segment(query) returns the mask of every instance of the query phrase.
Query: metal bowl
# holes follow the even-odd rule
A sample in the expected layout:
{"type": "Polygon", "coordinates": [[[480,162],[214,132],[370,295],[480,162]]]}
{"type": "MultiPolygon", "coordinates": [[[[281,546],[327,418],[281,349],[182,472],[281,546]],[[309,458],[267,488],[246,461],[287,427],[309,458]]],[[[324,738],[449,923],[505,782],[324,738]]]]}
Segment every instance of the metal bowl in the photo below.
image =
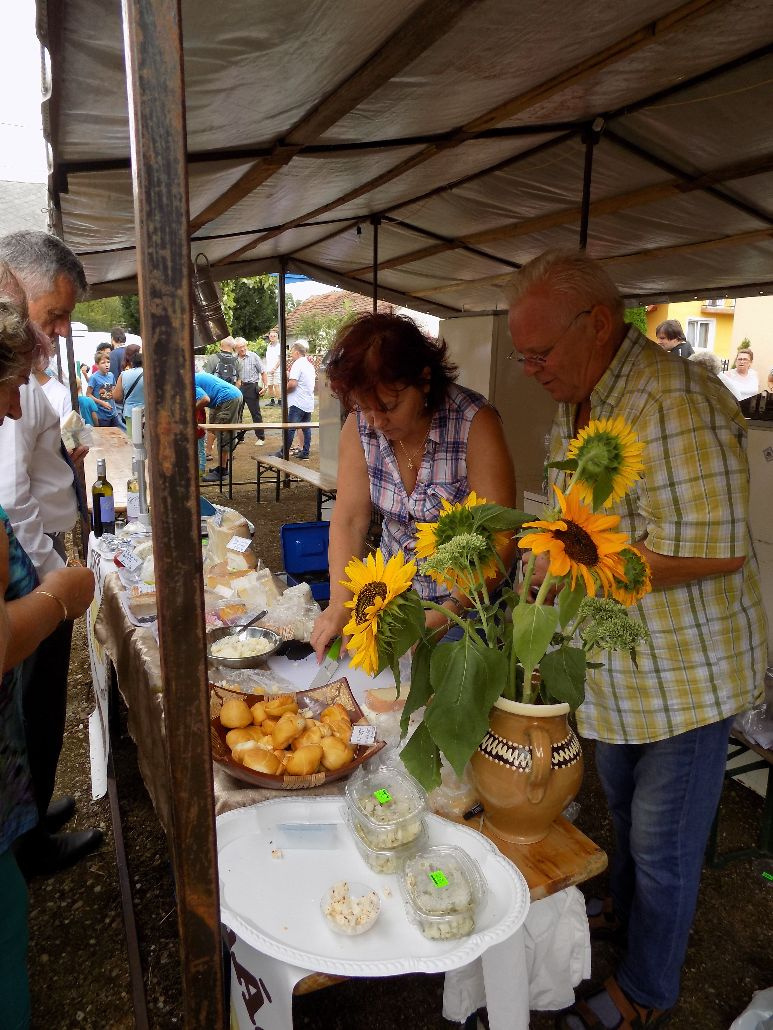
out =
{"type": "Polygon", "coordinates": [[[207,641],[207,654],[209,662],[221,666],[231,668],[255,668],[266,662],[279,648],[283,642],[281,637],[274,631],[259,627],[250,627],[246,629],[236,626],[231,627],[221,627],[208,630],[206,635],[207,641]],[[271,643],[271,648],[260,655],[241,658],[232,658],[220,657],[213,655],[211,649],[213,644],[225,637],[238,635],[243,634],[246,639],[265,638],[271,643]]]}

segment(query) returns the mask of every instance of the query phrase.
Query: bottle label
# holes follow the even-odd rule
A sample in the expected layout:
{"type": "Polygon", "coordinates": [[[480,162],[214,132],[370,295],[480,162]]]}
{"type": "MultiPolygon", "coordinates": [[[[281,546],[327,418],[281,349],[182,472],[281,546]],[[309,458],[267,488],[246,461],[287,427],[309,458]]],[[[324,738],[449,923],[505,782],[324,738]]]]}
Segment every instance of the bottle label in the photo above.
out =
{"type": "Polygon", "coordinates": [[[102,496],[99,497],[100,518],[103,525],[115,522],[114,499],[112,495],[108,497],[102,496]]]}
{"type": "Polygon", "coordinates": [[[131,521],[139,519],[140,511],[140,500],[139,493],[135,492],[127,492],[127,520],[131,521]]]}

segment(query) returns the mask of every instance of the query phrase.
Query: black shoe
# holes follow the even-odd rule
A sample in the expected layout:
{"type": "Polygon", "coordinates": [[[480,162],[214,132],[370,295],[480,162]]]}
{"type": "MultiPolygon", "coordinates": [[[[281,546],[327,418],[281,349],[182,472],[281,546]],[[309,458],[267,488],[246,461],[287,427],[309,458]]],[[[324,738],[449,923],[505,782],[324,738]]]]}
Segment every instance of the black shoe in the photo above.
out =
{"type": "Polygon", "coordinates": [[[59,830],[75,815],[76,803],[73,797],[65,795],[50,803],[43,821],[43,827],[46,833],[53,834],[59,830]]]}
{"type": "Polygon", "coordinates": [[[228,470],[225,468],[215,467],[209,471],[209,473],[201,478],[201,482],[220,482],[222,477],[223,478],[227,477],[228,470]]]}
{"type": "Polygon", "coordinates": [[[238,432],[235,436],[233,447],[237,446],[239,444],[243,443],[245,438],[246,432],[238,432]]]}
{"type": "Polygon", "coordinates": [[[298,451],[300,452],[295,453],[295,457],[302,460],[309,459],[309,454],[307,453],[302,452],[298,451]]]}
{"type": "Polygon", "coordinates": [[[103,840],[103,834],[100,829],[94,828],[89,830],[56,833],[45,837],[33,848],[25,848],[16,858],[25,877],[54,875],[74,865],[99,847],[103,840]]]}

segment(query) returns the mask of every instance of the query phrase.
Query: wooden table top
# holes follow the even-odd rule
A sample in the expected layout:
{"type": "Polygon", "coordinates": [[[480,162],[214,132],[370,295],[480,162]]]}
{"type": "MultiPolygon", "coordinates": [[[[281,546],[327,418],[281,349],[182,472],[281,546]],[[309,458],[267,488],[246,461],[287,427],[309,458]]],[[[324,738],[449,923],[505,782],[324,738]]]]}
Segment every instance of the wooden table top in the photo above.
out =
{"type": "Polygon", "coordinates": [[[126,433],[117,427],[92,427],[94,442],[84,460],[84,465],[87,499],[90,511],[92,507],[91,487],[96,478],[96,464],[98,459],[104,458],[106,462],[106,477],[113,487],[115,510],[125,512],[127,497],[126,484],[132,473],[132,463],[133,449],[126,433]]]}

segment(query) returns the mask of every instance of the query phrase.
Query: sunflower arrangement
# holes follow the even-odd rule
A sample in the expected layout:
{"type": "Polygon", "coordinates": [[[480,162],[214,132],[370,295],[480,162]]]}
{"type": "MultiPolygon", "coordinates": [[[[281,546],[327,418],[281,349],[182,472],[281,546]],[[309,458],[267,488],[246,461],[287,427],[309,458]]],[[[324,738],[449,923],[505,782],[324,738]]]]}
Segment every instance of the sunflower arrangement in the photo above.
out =
{"type": "Polygon", "coordinates": [[[642,448],[629,425],[619,418],[592,421],[570,443],[564,460],[550,465],[564,474],[563,489],[554,486],[557,504],[540,519],[490,503],[472,493],[458,505],[444,501],[437,522],[418,524],[414,561],[399,553],[385,562],[380,553],[351,561],[346,569],[352,616],[344,631],[352,665],[374,675],[390,666],[400,689],[399,658],[413,647],[411,683],[400,726],[405,735],[411,715],[423,709],[423,718],[400,753],[405,766],[428,790],[439,784],[441,753],[459,776],[488,729],[489,711],[499,696],[527,703],[567,702],[573,710],[582,704],[589,659],[606,650],[628,650],[635,663],[636,647],[647,638],[646,629],[626,611],[650,590],[650,572],[644,557],[619,529],[619,516],[604,512],[627,494],[644,471],[642,448]],[[439,642],[425,627],[424,610],[441,607],[418,596],[411,583],[418,570],[466,601],[466,618],[442,607],[455,628],[456,640],[439,642]],[[528,556],[519,584],[501,559],[515,539],[528,556]]]}

